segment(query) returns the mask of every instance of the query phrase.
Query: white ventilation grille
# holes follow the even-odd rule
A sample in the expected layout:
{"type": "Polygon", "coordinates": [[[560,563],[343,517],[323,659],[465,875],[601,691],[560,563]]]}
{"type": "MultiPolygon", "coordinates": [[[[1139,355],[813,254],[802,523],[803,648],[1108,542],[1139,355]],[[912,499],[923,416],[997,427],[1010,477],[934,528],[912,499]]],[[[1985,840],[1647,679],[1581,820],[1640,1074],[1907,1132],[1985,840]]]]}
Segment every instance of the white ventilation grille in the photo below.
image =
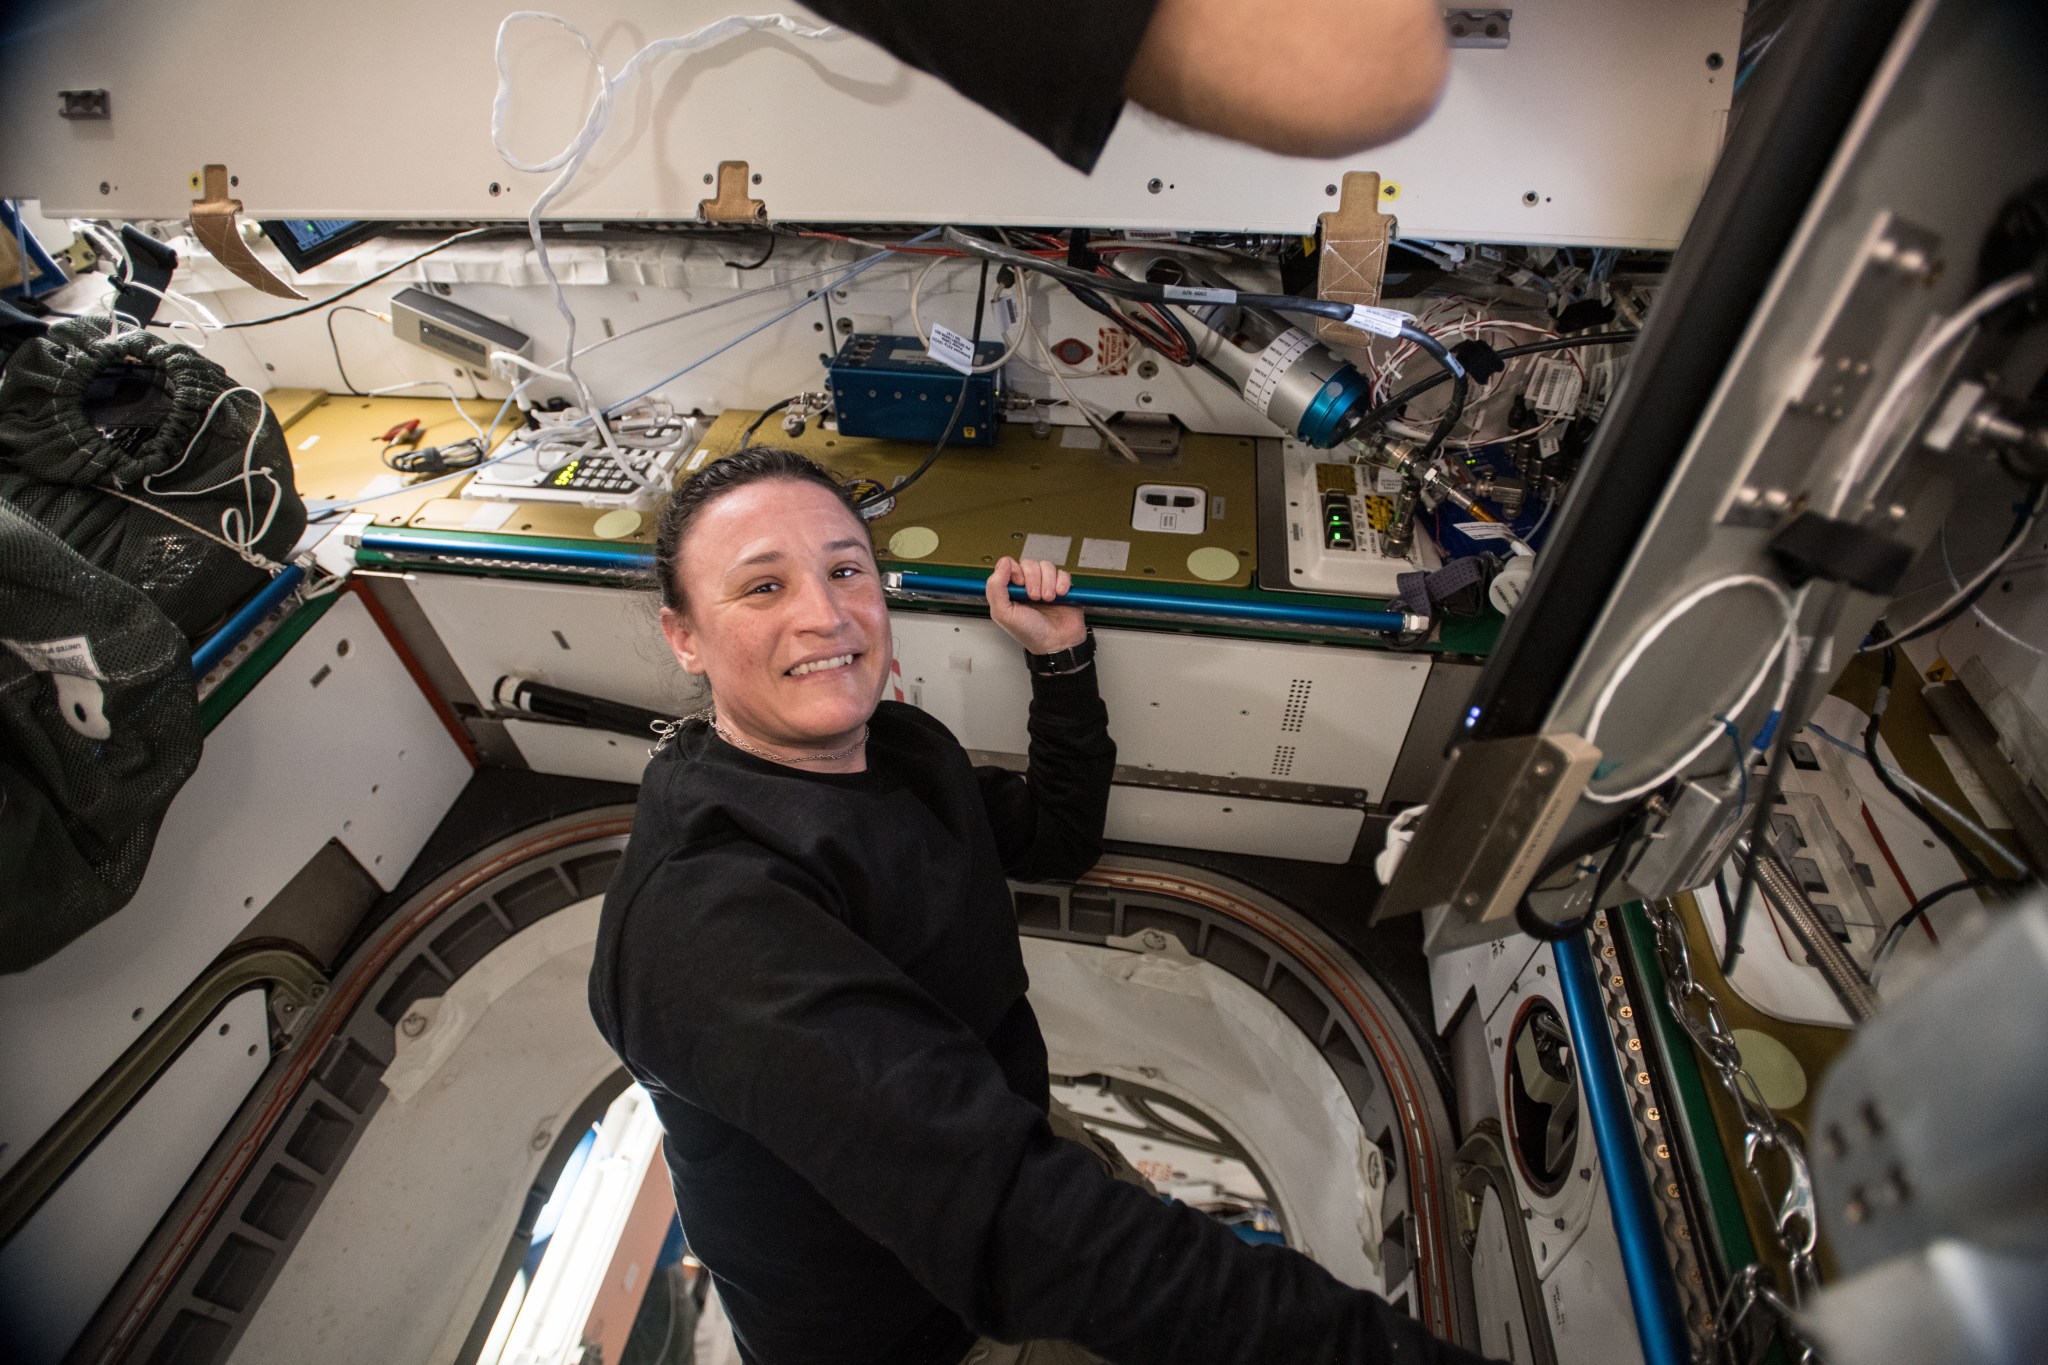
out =
{"type": "Polygon", "coordinates": [[[1276,747],[1271,767],[1270,777],[1283,778],[1290,776],[1296,752],[1295,746],[1281,745],[1276,747]]]}
{"type": "Polygon", "coordinates": [[[1287,733],[1297,733],[1302,730],[1313,680],[1296,678],[1291,683],[1280,729],[1287,733]]]}

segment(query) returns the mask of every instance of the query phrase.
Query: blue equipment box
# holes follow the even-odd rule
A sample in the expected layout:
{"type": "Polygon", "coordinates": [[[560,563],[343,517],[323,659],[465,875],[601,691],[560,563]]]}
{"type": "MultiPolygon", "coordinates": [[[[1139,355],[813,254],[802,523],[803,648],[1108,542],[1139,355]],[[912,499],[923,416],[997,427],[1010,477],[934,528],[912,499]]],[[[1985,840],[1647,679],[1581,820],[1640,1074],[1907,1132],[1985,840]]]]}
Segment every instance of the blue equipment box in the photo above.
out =
{"type": "MultiPolygon", "coordinates": [[[[947,445],[994,446],[1000,417],[1000,371],[964,376],[928,356],[924,343],[914,336],[853,334],[827,369],[838,430],[842,435],[936,444],[946,429],[965,382],[968,391],[947,445]]],[[[1000,342],[983,341],[977,348],[976,364],[992,363],[1003,352],[1000,342]]]]}

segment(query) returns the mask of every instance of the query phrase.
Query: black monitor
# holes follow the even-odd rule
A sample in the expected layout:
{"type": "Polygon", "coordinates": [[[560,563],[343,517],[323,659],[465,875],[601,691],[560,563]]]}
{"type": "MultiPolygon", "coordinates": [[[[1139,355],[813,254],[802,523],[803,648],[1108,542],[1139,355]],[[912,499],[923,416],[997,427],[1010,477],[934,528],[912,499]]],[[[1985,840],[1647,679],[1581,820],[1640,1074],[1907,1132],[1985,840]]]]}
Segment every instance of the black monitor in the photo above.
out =
{"type": "Polygon", "coordinates": [[[324,219],[262,219],[259,225],[295,272],[302,273],[385,231],[388,225],[375,221],[324,219]]]}

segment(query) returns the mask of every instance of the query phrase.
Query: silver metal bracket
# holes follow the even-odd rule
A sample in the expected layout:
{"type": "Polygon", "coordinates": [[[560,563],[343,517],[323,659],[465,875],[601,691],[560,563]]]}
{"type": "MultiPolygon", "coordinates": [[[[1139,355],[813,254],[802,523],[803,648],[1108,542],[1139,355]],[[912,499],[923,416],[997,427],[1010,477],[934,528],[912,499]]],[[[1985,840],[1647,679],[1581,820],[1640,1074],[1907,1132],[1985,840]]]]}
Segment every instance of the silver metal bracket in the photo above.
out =
{"type": "Polygon", "coordinates": [[[1886,212],[1879,212],[1846,274],[1817,337],[1787,389],[1786,403],[1775,421],[1765,425],[1717,519],[1725,526],[1775,526],[1860,432],[1875,380],[1899,364],[1926,318],[1925,291],[1939,270],[1939,236],[1886,212]]]}

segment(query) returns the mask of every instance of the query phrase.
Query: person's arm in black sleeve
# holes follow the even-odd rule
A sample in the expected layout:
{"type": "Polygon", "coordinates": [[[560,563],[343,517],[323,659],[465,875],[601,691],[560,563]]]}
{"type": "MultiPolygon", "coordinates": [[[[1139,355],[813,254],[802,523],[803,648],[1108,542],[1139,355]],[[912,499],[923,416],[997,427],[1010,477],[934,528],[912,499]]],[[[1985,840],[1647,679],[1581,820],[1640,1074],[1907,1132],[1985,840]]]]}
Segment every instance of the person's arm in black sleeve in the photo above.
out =
{"type": "Polygon", "coordinates": [[[975,1035],[829,911],[830,896],[803,872],[753,844],[738,841],[668,860],[651,875],[628,909],[619,955],[621,1052],[632,1066],[752,1136],[820,1192],[847,1220],[896,1254],[915,1278],[974,1330],[1007,1341],[1050,1338],[1074,1341],[1119,1365],[1269,1365],[1273,1362],[1463,1365],[1476,1357],[1438,1342],[1375,1295],[1345,1287],[1305,1257],[1284,1248],[1248,1246],[1207,1216],[1112,1179],[1089,1151],[1053,1136],[1043,1113],[1013,1091],[975,1035]]]}
{"type": "Polygon", "coordinates": [[[811,0],[807,7],[869,39],[999,116],[1081,171],[1091,171],[1118,120],[1126,96],[1176,122],[1283,154],[1329,158],[1351,154],[1393,140],[1419,124],[1435,106],[1448,72],[1448,52],[1440,6],[1429,0],[1099,0],[811,0]]]}
{"type": "Polygon", "coordinates": [[[934,76],[1037,141],[1064,162],[1084,172],[1091,171],[1119,118],[1125,101],[1125,79],[1158,0],[887,0],[807,0],[807,8],[872,40],[908,64],[934,76]]]}
{"type": "Polygon", "coordinates": [[[1099,861],[1116,755],[1093,664],[1083,670],[1059,676],[1033,676],[1028,728],[1030,739],[1027,771],[1023,776],[995,766],[976,769],[982,795],[1006,873],[1013,877],[1072,880],[1099,861]]]}
{"type": "Polygon", "coordinates": [[[1015,560],[1006,556],[995,565],[984,587],[991,618],[1035,660],[1029,723],[1028,771],[1023,777],[994,767],[976,772],[1005,871],[1013,877],[1075,879],[1099,860],[1116,754],[1092,663],[1093,644],[1080,608],[1054,602],[1071,588],[1070,576],[1045,560],[1015,560]],[[1023,588],[1030,601],[1017,603],[1008,596],[1011,585],[1023,588]],[[1044,666],[1057,670],[1058,676],[1040,676],[1044,666]]]}

